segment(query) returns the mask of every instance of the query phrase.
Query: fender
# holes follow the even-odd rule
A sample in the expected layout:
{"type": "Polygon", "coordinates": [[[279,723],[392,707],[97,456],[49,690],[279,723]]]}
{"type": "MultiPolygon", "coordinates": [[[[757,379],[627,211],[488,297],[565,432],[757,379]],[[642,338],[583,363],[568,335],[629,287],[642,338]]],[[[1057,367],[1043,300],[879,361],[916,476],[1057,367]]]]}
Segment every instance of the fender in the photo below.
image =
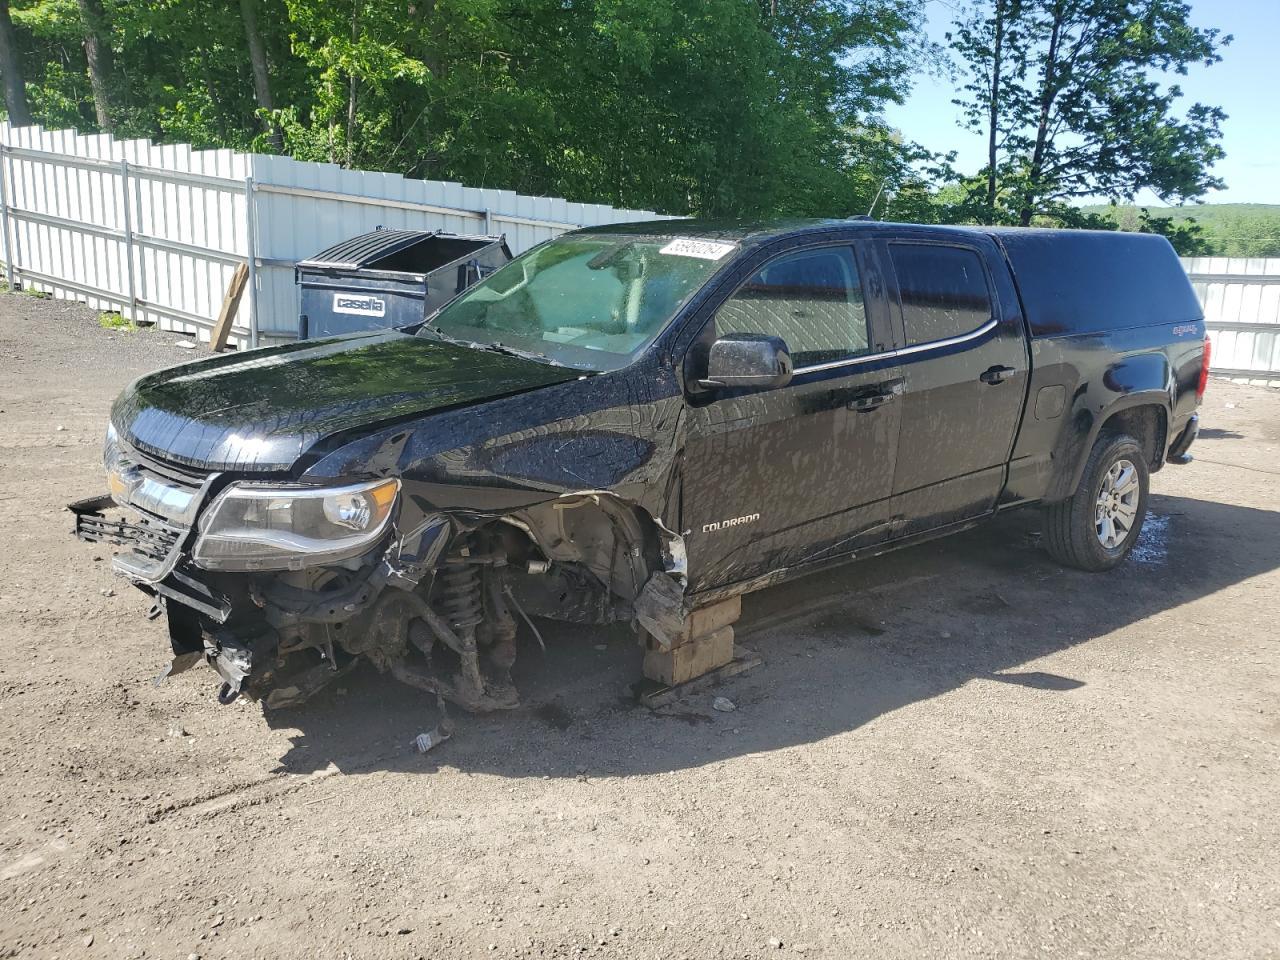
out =
{"type": "Polygon", "coordinates": [[[1127,410],[1145,406],[1154,406],[1163,412],[1162,435],[1155,438],[1152,469],[1159,469],[1165,450],[1164,436],[1172,417],[1175,385],[1168,359],[1163,353],[1152,351],[1126,356],[1107,366],[1100,380],[1083,382],[1073,396],[1071,410],[1054,451],[1053,460],[1057,464],[1044,500],[1048,502],[1065,499],[1073,494],[1079,485],[1089,454],[1107,422],[1127,410]]]}

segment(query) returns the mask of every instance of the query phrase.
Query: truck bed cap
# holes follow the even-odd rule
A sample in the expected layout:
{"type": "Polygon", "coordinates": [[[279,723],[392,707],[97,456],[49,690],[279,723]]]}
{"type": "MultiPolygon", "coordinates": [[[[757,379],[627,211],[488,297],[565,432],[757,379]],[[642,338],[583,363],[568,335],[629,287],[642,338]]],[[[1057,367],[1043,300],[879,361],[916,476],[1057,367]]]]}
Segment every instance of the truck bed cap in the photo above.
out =
{"type": "Polygon", "coordinates": [[[1033,337],[1049,337],[1201,320],[1204,315],[1196,294],[1170,243],[1163,236],[1125,232],[1015,228],[986,228],[1004,250],[1009,261],[1033,337]]]}

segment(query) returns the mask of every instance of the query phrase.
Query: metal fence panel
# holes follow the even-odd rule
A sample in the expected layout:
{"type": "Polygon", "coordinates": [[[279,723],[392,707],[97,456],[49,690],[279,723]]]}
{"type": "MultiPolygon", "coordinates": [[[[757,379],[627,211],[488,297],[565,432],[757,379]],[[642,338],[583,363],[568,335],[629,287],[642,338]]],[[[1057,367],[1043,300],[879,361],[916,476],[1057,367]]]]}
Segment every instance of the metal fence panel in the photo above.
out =
{"type": "Polygon", "coordinates": [[[377,226],[504,235],[515,254],[575,226],[658,218],[657,213],[467,187],[457,183],[408,179],[397,174],[343,169],[334,164],[301,162],[290,158],[114,138],[0,123],[0,254],[10,283],[43,291],[207,340],[235,266],[247,262],[250,272],[249,293],[242,301],[231,339],[238,345],[296,337],[299,307],[293,269],[295,262],[339,241],[377,226]]]}
{"type": "Polygon", "coordinates": [[[1244,258],[1200,257],[1181,260],[1204,309],[1206,322],[1213,347],[1211,364],[1214,372],[1235,378],[1280,384],[1280,258],[1244,258]]]}
{"type": "MultiPolygon", "coordinates": [[[[157,146],[145,140],[119,141],[105,135],[82,136],[73,131],[46,131],[38,127],[15,128],[0,123],[0,180],[3,184],[3,241],[0,247],[10,283],[86,302],[96,309],[117,311],[129,318],[192,334],[212,323],[235,265],[245,260],[247,248],[245,179],[250,158],[227,150],[195,151],[184,145],[157,146]]],[[[240,340],[250,335],[247,317],[241,317],[240,340]]]]}

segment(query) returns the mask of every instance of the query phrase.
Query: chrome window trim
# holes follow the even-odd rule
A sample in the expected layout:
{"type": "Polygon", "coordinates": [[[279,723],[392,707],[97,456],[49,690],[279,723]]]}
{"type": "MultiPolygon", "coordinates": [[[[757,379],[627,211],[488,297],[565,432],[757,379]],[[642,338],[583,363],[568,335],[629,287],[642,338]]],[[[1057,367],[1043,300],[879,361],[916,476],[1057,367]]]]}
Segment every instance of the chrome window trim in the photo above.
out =
{"type": "Polygon", "coordinates": [[[957,345],[979,338],[996,329],[999,321],[993,316],[989,321],[969,333],[888,351],[875,353],[853,358],[796,368],[793,372],[793,376],[871,362],[897,358],[936,349],[957,345]]]}

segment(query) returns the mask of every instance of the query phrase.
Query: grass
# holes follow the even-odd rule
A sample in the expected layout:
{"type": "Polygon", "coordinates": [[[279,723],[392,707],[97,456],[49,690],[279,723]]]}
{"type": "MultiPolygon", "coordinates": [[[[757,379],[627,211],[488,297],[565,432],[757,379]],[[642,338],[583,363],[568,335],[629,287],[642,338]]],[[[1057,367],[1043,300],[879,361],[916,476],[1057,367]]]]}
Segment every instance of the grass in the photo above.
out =
{"type": "Polygon", "coordinates": [[[98,321],[99,326],[105,329],[114,330],[133,331],[138,329],[134,323],[117,312],[106,311],[99,314],[98,321]]]}
{"type": "Polygon", "coordinates": [[[20,284],[15,288],[11,288],[7,281],[0,281],[0,293],[18,293],[38,299],[51,299],[51,295],[47,292],[21,286],[20,284]]]}

